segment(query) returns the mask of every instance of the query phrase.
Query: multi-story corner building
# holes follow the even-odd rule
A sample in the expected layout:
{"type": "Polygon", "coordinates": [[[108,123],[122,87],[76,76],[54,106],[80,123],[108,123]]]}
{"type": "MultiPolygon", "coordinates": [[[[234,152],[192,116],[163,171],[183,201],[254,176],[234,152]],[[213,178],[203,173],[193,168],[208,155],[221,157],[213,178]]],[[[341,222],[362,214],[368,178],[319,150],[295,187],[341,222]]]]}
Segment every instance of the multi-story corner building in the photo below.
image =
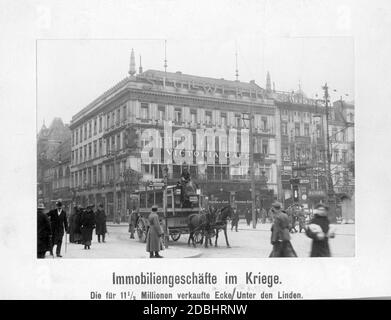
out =
{"type": "Polygon", "coordinates": [[[332,107],[330,109],[329,118],[330,150],[332,156],[331,159],[331,168],[334,192],[341,195],[345,194],[350,197],[354,194],[354,145],[355,141],[354,132],[354,104],[346,102],[341,99],[333,103],[332,107]]]}
{"type": "Polygon", "coordinates": [[[204,194],[210,195],[210,201],[235,201],[238,206],[245,205],[251,208],[249,162],[249,118],[253,115],[253,134],[255,182],[258,205],[272,201],[278,190],[277,153],[277,133],[276,110],[272,100],[267,98],[265,91],[252,81],[248,83],[188,75],[180,72],[172,73],[154,70],[149,70],[135,75],[134,62],[129,76],[100,96],[73,117],[70,126],[72,131],[71,172],[71,184],[75,192],[76,202],[84,205],[88,203],[103,203],[110,218],[123,216],[129,206],[128,196],[133,190],[147,187],[147,181],[162,179],[167,172],[169,184],[176,184],[185,166],[204,194]]]}

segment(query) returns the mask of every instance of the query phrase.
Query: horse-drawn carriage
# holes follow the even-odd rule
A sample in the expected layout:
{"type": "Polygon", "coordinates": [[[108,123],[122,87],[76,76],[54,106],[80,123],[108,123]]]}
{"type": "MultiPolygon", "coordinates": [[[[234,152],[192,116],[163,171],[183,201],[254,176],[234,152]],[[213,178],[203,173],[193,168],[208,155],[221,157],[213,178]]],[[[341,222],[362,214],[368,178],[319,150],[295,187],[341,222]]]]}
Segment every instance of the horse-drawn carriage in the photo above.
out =
{"type": "Polygon", "coordinates": [[[190,179],[180,180],[177,185],[164,187],[164,185],[157,188],[153,187],[149,189],[135,192],[130,197],[131,205],[138,213],[138,217],[136,225],[137,234],[139,241],[145,242],[149,225],[148,218],[153,206],[157,206],[157,213],[166,236],[168,236],[174,241],[178,241],[182,234],[189,234],[189,239],[188,244],[193,239],[193,244],[202,243],[204,238],[209,239],[215,235],[217,246],[218,230],[224,230],[225,237],[228,248],[229,246],[227,236],[226,227],[227,219],[232,217],[232,208],[228,205],[212,212],[208,208],[207,198],[203,196],[190,179]]]}
{"type": "Polygon", "coordinates": [[[136,225],[137,234],[140,241],[145,242],[148,226],[148,216],[153,205],[158,207],[158,214],[165,233],[174,241],[178,241],[181,235],[189,233],[188,221],[188,217],[193,214],[198,214],[202,211],[202,207],[204,203],[204,200],[198,189],[191,183],[185,186],[179,185],[163,187],[153,187],[149,189],[136,192],[130,195],[131,206],[138,212],[138,217],[136,225]]]}

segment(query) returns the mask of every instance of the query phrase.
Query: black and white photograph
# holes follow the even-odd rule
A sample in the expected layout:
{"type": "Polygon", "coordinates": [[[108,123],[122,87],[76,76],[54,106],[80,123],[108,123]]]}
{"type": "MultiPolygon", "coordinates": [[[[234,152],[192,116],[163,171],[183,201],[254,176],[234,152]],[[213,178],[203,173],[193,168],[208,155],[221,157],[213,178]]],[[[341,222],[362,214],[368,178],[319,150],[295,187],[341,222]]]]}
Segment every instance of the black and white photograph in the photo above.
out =
{"type": "Polygon", "coordinates": [[[354,59],[352,38],[259,38],[249,39],[241,38],[226,42],[180,41],[160,40],[37,40],[37,201],[41,212],[48,212],[51,222],[52,242],[46,256],[53,254],[51,247],[58,243],[55,257],[72,258],[145,258],[228,257],[236,258],[297,257],[350,257],[355,255],[354,120],[355,109],[353,71],[354,59]],[[57,216],[66,218],[59,228],[57,216]],[[323,64],[327,58],[333,61],[332,66],[323,64]],[[199,49],[202,53],[192,56],[199,49]]]}
{"type": "MultiPolygon", "coordinates": [[[[0,27],[0,100],[2,116],[3,177],[2,182],[3,222],[0,229],[0,245],[5,257],[0,285],[14,289],[0,295],[6,299],[21,296],[34,299],[143,300],[239,299],[264,300],[389,297],[391,281],[388,275],[390,238],[389,159],[388,111],[390,71],[388,36],[391,24],[391,6],[385,1],[317,1],[219,0],[215,2],[166,0],[146,1],[26,1],[25,5],[1,0],[0,27]],[[18,273],[29,279],[19,283],[18,273]]],[[[143,314],[161,315],[152,305],[143,314]]]]}

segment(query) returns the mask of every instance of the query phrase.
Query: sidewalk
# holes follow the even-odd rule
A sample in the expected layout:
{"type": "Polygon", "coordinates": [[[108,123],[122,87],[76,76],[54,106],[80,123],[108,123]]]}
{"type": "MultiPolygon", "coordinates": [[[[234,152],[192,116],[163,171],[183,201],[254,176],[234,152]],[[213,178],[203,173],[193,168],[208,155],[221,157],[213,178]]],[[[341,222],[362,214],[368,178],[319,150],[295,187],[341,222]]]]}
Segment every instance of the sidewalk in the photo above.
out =
{"type": "MultiPolygon", "coordinates": [[[[63,258],[84,259],[98,258],[96,259],[105,258],[142,259],[149,258],[149,254],[145,250],[145,243],[139,242],[136,235],[136,239],[130,239],[127,230],[127,224],[113,225],[107,225],[108,232],[105,243],[98,243],[96,235],[94,234],[90,250],[84,250],[84,245],[69,243],[67,245],[67,251],[65,254],[65,245],[63,242],[62,252],[63,258]]],[[[160,252],[164,258],[194,258],[202,256],[202,252],[199,248],[185,247],[180,247],[173,245],[171,241],[169,247],[160,252]]]]}

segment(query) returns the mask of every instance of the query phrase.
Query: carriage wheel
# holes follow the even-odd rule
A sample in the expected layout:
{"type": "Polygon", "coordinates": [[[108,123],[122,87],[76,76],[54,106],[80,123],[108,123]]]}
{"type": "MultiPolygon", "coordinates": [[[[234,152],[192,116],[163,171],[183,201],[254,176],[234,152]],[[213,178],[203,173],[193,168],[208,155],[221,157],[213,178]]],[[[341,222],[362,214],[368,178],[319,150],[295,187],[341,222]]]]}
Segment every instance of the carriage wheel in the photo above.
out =
{"type": "Polygon", "coordinates": [[[147,234],[146,226],[143,220],[141,219],[139,219],[137,223],[137,227],[136,227],[138,238],[140,242],[146,242],[146,232],[147,234]]]}
{"type": "Polygon", "coordinates": [[[172,240],[174,241],[178,241],[181,235],[181,233],[179,232],[174,232],[170,234],[172,240]]]}

